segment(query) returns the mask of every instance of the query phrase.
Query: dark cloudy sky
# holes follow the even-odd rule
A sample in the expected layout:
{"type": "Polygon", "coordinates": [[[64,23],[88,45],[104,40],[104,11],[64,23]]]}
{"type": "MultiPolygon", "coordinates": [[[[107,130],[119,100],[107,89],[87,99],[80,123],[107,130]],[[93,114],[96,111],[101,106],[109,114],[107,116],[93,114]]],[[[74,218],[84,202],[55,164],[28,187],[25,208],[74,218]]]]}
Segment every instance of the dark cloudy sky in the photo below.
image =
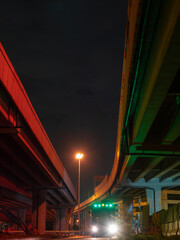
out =
{"type": "Polygon", "coordinates": [[[77,185],[77,176],[78,164],[73,155],[78,151],[82,151],[85,155],[81,165],[81,199],[84,200],[88,195],[93,193],[93,176],[106,174],[111,172],[115,150],[120,89],[127,11],[127,0],[116,1],[112,0],[47,0],[42,1],[16,0],[0,0],[0,40],[24,86],[32,103],[60,158],[67,170],[75,186],[77,185]]]}

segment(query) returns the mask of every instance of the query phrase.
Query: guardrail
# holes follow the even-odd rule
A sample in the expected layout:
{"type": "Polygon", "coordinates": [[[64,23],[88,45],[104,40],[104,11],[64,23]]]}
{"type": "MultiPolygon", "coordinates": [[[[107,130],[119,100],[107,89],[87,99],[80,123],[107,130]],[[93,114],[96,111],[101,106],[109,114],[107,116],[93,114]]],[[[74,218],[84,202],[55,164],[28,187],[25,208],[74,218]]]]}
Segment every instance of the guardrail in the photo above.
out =
{"type": "MultiPolygon", "coordinates": [[[[46,231],[44,235],[43,234],[43,238],[51,236],[56,237],[62,238],[66,237],[75,236],[84,236],[85,234],[85,232],[81,231],[65,231],[53,230],[51,231],[46,231]]],[[[3,232],[9,234],[12,236],[14,235],[19,236],[25,235],[24,231],[14,230],[16,231],[11,231],[3,232]]],[[[38,233],[36,234],[32,234],[34,240],[34,236],[36,236],[38,240],[39,239],[39,235],[38,233]]],[[[31,237],[28,237],[28,239],[31,239],[31,237]]],[[[42,240],[42,237],[41,238],[42,240]]]]}
{"type": "Polygon", "coordinates": [[[153,213],[151,221],[152,225],[151,232],[157,232],[162,231],[162,234],[165,236],[175,236],[180,235],[180,203],[171,207],[167,210],[164,210],[154,214],[153,213]]]}

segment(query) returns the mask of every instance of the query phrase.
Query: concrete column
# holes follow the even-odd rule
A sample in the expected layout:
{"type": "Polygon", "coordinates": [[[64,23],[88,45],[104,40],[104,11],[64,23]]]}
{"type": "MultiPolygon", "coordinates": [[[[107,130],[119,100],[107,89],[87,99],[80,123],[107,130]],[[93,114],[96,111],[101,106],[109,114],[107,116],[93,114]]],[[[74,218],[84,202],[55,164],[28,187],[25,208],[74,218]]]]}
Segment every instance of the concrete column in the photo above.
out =
{"type": "Polygon", "coordinates": [[[88,213],[88,209],[85,209],[84,212],[84,231],[87,231],[87,227],[88,221],[87,217],[88,213]]]}
{"type": "Polygon", "coordinates": [[[60,216],[61,214],[60,222],[61,228],[59,228],[63,231],[67,230],[66,229],[66,208],[61,208],[61,210],[60,208],[61,212],[60,216]]]}
{"type": "Polygon", "coordinates": [[[70,230],[75,230],[73,229],[74,223],[74,217],[73,214],[70,218],[69,222],[70,224],[70,230]]]}
{"type": "Polygon", "coordinates": [[[147,232],[149,229],[149,206],[144,206],[142,207],[141,218],[141,228],[142,232],[147,232]]]}
{"type": "Polygon", "coordinates": [[[61,230],[61,209],[56,209],[56,215],[55,226],[55,230],[61,230]]]}
{"type": "Polygon", "coordinates": [[[44,234],[46,229],[46,194],[47,194],[46,190],[40,190],[39,193],[39,200],[38,215],[38,231],[40,234],[44,234]]]}
{"type": "Polygon", "coordinates": [[[33,190],[32,193],[32,227],[33,229],[37,229],[38,227],[38,220],[37,222],[38,214],[38,192],[37,190],[33,190]]]}
{"type": "Polygon", "coordinates": [[[81,227],[82,231],[85,231],[85,209],[82,213],[82,220],[81,227]]]}
{"type": "Polygon", "coordinates": [[[157,185],[158,186],[153,186],[153,188],[152,189],[148,188],[146,190],[147,199],[147,203],[149,206],[149,215],[151,215],[155,212],[154,211],[156,212],[161,210],[161,187],[157,185]]]}
{"type": "MultiPolygon", "coordinates": [[[[17,218],[18,216],[18,211],[16,210],[11,210],[12,214],[14,214],[17,218]]],[[[18,230],[19,228],[19,226],[17,224],[13,223],[13,228],[14,230],[18,230]]]]}
{"type": "Polygon", "coordinates": [[[84,217],[84,231],[87,232],[88,232],[90,224],[90,219],[89,208],[87,208],[86,210],[85,208],[84,217]]]}
{"type": "Polygon", "coordinates": [[[72,230],[75,230],[75,228],[74,228],[76,223],[75,220],[75,216],[73,214],[71,218],[73,219],[71,219],[72,223],[71,221],[72,230]]]}
{"type": "MultiPolygon", "coordinates": [[[[23,222],[24,223],[25,223],[26,217],[26,209],[18,209],[17,215],[23,222]]],[[[20,230],[20,228],[21,227],[17,226],[17,229],[20,230]]]]}
{"type": "Polygon", "coordinates": [[[162,190],[161,195],[161,209],[163,209],[167,210],[168,208],[168,201],[167,194],[167,190],[162,190]]]}
{"type": "Polygon", "coordinates": [[[18,215],[25,224],[26,216],[26,209],[18,209],[18,215]]]}
{"type": "Polygon", "coordinates": [[[43,234],[45,233],[46,225],[46,190],[34,190],[32,193],[32,198],[33,202],[32,207],[32,225],[33,229],[37,229],[39,234],[43,234]]]}

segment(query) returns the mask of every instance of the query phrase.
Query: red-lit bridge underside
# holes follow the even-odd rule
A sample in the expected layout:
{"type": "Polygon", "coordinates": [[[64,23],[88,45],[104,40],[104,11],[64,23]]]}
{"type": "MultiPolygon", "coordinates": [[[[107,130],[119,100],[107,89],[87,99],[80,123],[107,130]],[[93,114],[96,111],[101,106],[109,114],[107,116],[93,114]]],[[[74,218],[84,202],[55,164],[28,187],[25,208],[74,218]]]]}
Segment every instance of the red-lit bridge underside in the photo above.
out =
{"type": "MultiPolygon", "coordinates": [[[[23,190],[18,188],[17,186],[1,176],[0,179],[0,207],[2,207],[10,210],[11,211],[16,215],[18,215],[18,211],[21,209],[26,209],[26,223],[31,223],[32,219],[32,195],[23,190]]],[[[56,219],[55,211],[51,208],[47,208],[46,213],[46,218],[47,222],[51,222],[51,221],[56,219]]],[[[8,222],[9,220],[7,217],[0,212],[0,217],[1,221],[8,222]]],[[[51,203],[51,199],[47,198],[48,203],[49,201],[49,207],[52,202],[51,203]]]]}
{"type": "MultiPolygon", "coordinates": [[[[180,2],[176,0],[170,1],[132,1],[128,8],[128,19],[126,33],[121,87],[117,141],[113,168],[109,178],[95,194],[80,205],[80,208],[83,209],[92,204],[94,200],[99,200],[115,194],[119,196],[134,195],[138,192],[145,192],[141,189],[128,187],[123,184],[129,180],[134,184],[143,179],[147,183],[154,178],[158,178],[163,187],[167,187],[162,183],[170,178],[174,185],[170,188],[179,189],[178,185],[175,184],[180,176],[180,86],[179,81],[180,77],[180,73],[179,69],[180,65],[180,18],[179,14],[180,10],[180,2]]],[[[74,213],[79,209],[76,207],[74,213]]]]}
{"type": "Polygon", "coordinates": [[[46,190],[47,194],[46,201],[49,208],[61,207],[65,206],[69,207],[73,206],[76,200],[76,194],[72,183],[62,163],[56,153],[43,127],[40,122],[21,83],[1,44],[0,45],[0,167],[1,184],[0,189],[1,192],[0,197],[1,205],[7,206],[7,198],[9,202],[9,196],[14,196],[14,204],[21,205],[15,197],[17,188],[22,190],[29,194],[29,199],[24,203],[31,206],[31,196],[33,191],[40,190],[46,190]],[[9,195],[7,191],[11,191],[11,194],[9,195]],[[3,179],[8,182],[3,182],[3,179]]]}

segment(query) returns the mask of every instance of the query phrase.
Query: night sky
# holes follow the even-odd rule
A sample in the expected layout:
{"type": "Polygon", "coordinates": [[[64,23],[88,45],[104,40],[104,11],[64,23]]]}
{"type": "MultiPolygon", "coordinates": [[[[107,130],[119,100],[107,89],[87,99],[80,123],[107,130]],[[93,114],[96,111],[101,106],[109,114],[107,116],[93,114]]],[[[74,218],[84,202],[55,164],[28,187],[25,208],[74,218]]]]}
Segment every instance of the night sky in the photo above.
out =
{"type": "Polygon", "coordinates": [[[93,194],[93,175],[101,175],[110,174],[114,158],[118,117],[118,112],[120,93],[121,75],[127,14],[127,0],[112,1],[72,0],[27,1],[23,0],[0,0],[0,40],[25,88],[34,108],[38,115],[50,139],[66,169],[73,183],[77,188],[78,163],[75,159],[75,153],[80,150],[85,156],[81,163],[81,200],[85,200],[88,196],[93,194]]]}

